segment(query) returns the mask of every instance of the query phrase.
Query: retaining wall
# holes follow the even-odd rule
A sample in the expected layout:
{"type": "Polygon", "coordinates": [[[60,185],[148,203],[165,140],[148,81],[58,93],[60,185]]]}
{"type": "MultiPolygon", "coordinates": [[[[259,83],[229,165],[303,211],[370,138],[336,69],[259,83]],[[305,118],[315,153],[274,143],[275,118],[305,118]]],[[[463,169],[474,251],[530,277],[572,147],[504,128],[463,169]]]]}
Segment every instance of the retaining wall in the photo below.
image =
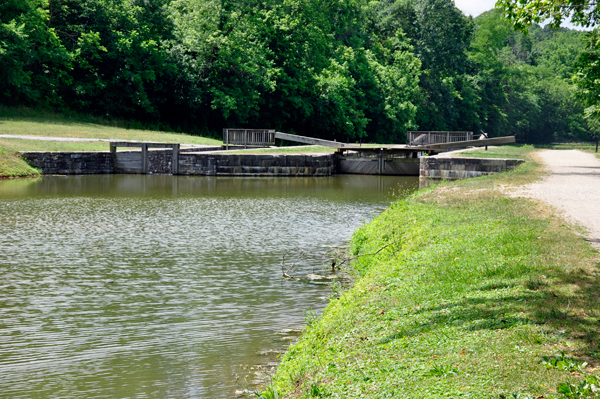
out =
{"type": "Polygon", "coordinates": [[[441,179],[454,180],[470,178],[506,172],[515,168],[525,161],[521,159],[497,159],[475,158],[448,158],[422,157],[420,165],[420,177],[432,179],[441,179]]]}
{"type": "MultiPolygon", "coordinates": [[[[267,176],[328,176],[338,173],[353,173],[353,171],[338,168],[339,161],[336,154],[316,154],[296,155],[274,154],[236,154],[189,152],[193,150],[187,149],[180,152],[178,169],[180,175],[267,176]]],[[[80,174],[114,174],[114,164],[111,152],[23,152],[23,156],[31,165],[41,170],[43,174],[75,175],[80,174]]],[[[424,178],[456,180],[504,172],[515,168],[525,161],[517,159],[446,158],[424,157],[420,159],[419,175],[424,178]]],[[[149,174],[172,174],[172,149],[149,150],[148,168],[149,174]]],[[[138,159],[141,167],[141,151],[119,152],[119,157],[138,159]]],[[[409,175],[416,172],[396,168],[383,174],[409,175]]],[[[398,159],[399,165],[410,166],[419,160],[406,159],[398,159]]],[[[389,161],[387,166],[394,166],[389,161]]]]}
{"type": "Polygon", "coordinates": [[[218,154],[184,153],[179,156],[179,175],[226,175],[240,176],[251,175],[274,176],[329,176],[335,173],[335,155],[331,154],[297,155],[271,154],[218,154]]]}
{"type": "Polygon", "coordinates": [[[23,152],[22,155],[29,164],[38,169],[44,174],[61,174],[65,175],[78,174],[110,174],[114,173],[113,158],[111,152],[23,152]]]}
{"type": "MultiPolygon", "coordinates": [[[[183,149],[179,156],[179,175],[231,175],[238,176],[253,175],[276,176],[330,176],[336,172],[336,156],[332,154],[298,155],[268,154],[221,154],[197,152],[189,152],[183,149]]],[[[75,153],[57,152],[23,152],[22,154],[28,163],[37,168],[44,174],[76,175],[81,174],[110,174],[114,173],[113,155],[109,152],[79,152],[75,153]]],[[[148,173],[153,174],[172,174],[172,149],[159,149],[148,151],[148,173]]],[[[135,170],[141,170],[141,151],[120,151],[118,156],[119,162],[124,164],[128,159],[131,164],[139,164],[139,168],[133,168],[129,171],[135,174],[135,170]]]]}

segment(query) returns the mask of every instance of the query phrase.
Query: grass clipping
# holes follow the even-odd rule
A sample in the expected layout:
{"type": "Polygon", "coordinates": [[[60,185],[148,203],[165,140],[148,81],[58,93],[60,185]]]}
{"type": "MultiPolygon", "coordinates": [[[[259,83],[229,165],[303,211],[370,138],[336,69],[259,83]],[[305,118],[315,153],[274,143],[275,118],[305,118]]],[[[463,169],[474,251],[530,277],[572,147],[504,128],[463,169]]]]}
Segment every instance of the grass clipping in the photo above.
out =
{"type": "Polygon", "coordinates": [[[332,299],[321,318],[308,325],[300,341],[287,352],[271,386],[262,397],[405,398],[471,397],[476,398],[558,398],[592,397],[598,384],[596,376],[599,354],[600,282],[595,252],[574,230],[532,200],[510,197],[496,187],[506,187],[506,182],[524,180],[533,173],[530,164],[506,175],[475,179],[434,188],[392,205],[385,213],[355,233],[351,245],[354,255],[373,253],[385,245],[394,243],[376,255],[358,258],[353,265],[360,277],[356,285],[337,299],[332,299]]]}

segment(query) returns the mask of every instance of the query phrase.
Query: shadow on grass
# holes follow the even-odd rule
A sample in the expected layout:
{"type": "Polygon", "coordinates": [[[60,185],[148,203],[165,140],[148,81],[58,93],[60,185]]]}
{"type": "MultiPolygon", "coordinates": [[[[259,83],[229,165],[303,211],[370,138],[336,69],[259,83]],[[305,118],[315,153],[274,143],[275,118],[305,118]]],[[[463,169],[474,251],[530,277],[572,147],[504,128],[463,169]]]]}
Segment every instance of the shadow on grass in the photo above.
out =
{"type": "MultiPolygon", "coordinates": [[[[491,330],[505,330],[529,324],[539,325],[548,336],[560,336],[561,341],[566,339],[576,341],[578,350],[573,353],[576,357],[581,357],[589,363],[598,363],[598,359],[593,359],[589,357],[592,352],[597,351],[600,344],[599,323],[600,309],[600,276],[600,268],[596,264],[591,271],[580,270],[568,272],[554,272],[551,280],[542,282],[537,279],[531,279],[523,283],[523,289],[517,296],[509,293],[492,298],[472,298],[448,302],[444,304],[422,308],[411,313],[424,316],[419,321],[381,339],[377,344],[386,344],[399,339],[437,331],[450,325],[456,328],[462,328],[466,331],[491,330]]],[[[485,283],[474,290],[487,292],[514,288],[517,284],[503,283],[485,283]]]]}

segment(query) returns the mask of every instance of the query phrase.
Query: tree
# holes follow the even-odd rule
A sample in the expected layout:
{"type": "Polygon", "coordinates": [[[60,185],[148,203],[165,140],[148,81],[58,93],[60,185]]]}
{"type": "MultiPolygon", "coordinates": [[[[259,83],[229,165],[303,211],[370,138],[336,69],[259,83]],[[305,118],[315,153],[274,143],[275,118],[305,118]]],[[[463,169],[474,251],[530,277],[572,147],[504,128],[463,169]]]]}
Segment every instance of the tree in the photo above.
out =
{"type": "Polygon", "coordinates": [[[42,0],[8,0],[0,3],[0,103],[10,104],[39,105],[47,106],[60,104],[61,100],[58,92],[62,86],[69,83],[70,79],[68,74],[71,68],[72,57],[62,44],[55,30],[50,26],[51,20],[51,14],[48,9],[48,4],[42,0]]]}
{"type": "Polygon", "coordinates": [[[594,0],[497,0],[496,7],[503,9],[507,18],[513,23],[516,29],[521,30],[525,30],[534,23],[540,23],[549,20],[552,28],[558,28],[564,20],[571,19],[574,24],[584,27],[596,27],[600,13],[600,3],[594,0]]]}
{"type": "Polygon", "coordinates": [[[586,36],[586,45],[585,50],[581,52],[574,66],[574,75],[573,79],[578,88],[578,96],[586,106],[584,113],[590,136],[598,142],[598,136],[600,116],[600,89],[598,89],[600,81],[600,32],[598,28],[600,13],[600,3],[592,0],[497,0],[497,7],[503,7],[506,18],[511,21],[516,29],[526,32],[531,24],[550,20],[550,27],[558,29],[563,21],[570,18],[574,24],[588,28],[593,28],[586,36]]]}

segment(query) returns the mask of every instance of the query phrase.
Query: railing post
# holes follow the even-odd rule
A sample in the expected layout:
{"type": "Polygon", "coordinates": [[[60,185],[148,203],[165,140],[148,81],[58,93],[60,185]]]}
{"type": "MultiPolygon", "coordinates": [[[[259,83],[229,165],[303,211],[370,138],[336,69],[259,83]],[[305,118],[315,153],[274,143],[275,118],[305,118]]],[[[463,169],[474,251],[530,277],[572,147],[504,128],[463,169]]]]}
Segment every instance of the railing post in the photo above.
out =
{"type": "Polygon", "coordinates": [[[247,149],[248,133],[248,131],[246,130],[244,130],[244,149],[247,149]]]}
{"type": "Polygon", "coordinates": [[[229,150],[229,129],[226,129],[226,150],[229,150]]]}

